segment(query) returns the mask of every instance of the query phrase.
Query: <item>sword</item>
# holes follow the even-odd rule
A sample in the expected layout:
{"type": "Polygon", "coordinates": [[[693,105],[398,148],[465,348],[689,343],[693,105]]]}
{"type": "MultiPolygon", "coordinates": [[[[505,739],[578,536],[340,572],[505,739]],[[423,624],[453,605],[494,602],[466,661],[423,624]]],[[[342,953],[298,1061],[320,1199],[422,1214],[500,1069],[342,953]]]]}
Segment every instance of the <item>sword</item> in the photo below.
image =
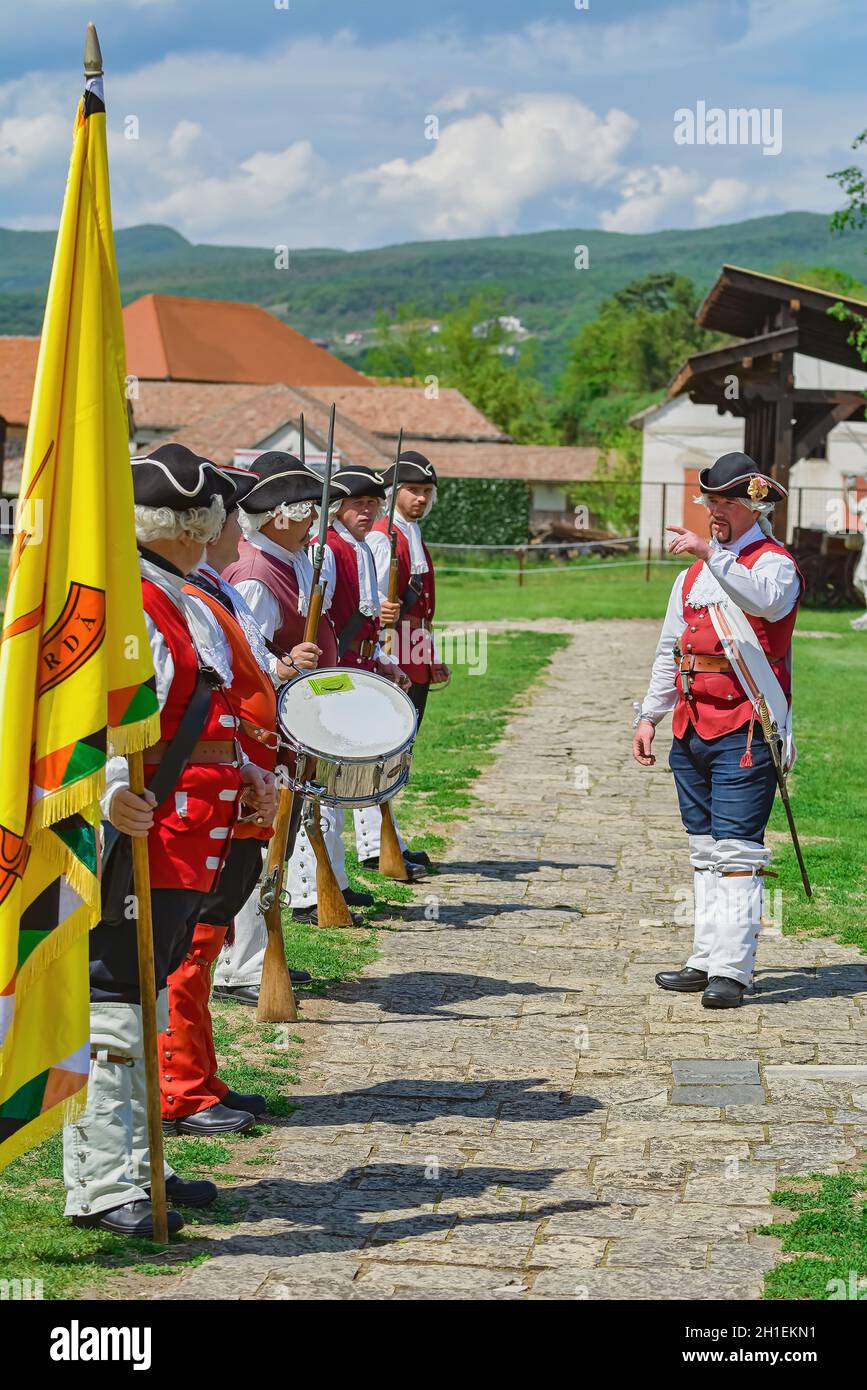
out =
{"type": "Polygon", "coordinates": [[[789,829],[800,871],[805,894],[808,899],[812,899],[812,890],[802,852],[786,785],[785,777],[780,758],[780,750],[782,743],[777,731],[777,725],[772,721],[764,697],[759,698],[759,715],[766,741],[770,751],[780,795],[786,814],[789,829]]]}

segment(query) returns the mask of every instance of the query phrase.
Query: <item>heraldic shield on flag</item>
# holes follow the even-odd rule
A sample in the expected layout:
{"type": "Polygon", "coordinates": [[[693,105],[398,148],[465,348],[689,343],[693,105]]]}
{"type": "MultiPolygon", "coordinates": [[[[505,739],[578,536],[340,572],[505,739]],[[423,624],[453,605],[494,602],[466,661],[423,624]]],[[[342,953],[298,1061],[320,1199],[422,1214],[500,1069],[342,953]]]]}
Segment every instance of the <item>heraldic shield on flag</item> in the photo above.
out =
{"type": "Polygon", "coordinates": [[[100,813],[107,755],[141,750],[159,738],[158,707],[142,608],[129,458],[124,340],[109,198],[105,110],[102,77],[91,77],[76,112],[71,160],[43,324],[0,639],[0,1168],[75,1116],[84,1104],[89,1060],[88,933],[99,917],[100,813]]]}

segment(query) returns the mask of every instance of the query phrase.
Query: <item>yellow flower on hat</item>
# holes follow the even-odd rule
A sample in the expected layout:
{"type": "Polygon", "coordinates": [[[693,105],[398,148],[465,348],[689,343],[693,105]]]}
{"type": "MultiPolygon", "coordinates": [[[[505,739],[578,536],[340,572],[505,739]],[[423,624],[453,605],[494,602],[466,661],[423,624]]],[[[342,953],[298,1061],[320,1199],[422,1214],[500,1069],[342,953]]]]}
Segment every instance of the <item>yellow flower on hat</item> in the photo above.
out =
{"type": "Polygon", "coordinates": [[[769,490],[769,486],[766,480],[760,475],[753,475],[750,479],[748,486],[748,496],[755,501],[762,501],[768,494],[769,490]]]}

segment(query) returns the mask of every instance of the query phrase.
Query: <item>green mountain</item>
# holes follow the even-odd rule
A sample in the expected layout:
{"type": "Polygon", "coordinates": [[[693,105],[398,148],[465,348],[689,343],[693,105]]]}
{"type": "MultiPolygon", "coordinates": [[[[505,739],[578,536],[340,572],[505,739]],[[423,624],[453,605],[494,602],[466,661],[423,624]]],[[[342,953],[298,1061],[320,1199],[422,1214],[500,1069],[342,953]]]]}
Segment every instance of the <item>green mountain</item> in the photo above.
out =
{"type": "MultiPolygon", "coordinates": [[[[433,317],[482,289],[499,289],[505,309],[541,339],[540,371],[548,378],[562,366],[567,343],[581,325],[594,316],[602,300],[631,280],[657,271],[675,270],[690,277],[701,291],[709,286],[723,261],[770,271],[785,263],[801,266],[828,265],[863,279],[867,271],[863,241],[856,235],[832,236],[824,215],[796,212],[710,228],[633,235],[591,230],[569,230],[463,240],[419,242],[357,252],[323,249],[290,251],[288,269],[276,269],[274,248],[196,246],[168,226],[139,226],[117,232],[116,239],[124,303],[150,291],[256,302],[278,313],[306,335],[327,341],[342,356],[352,359],[341,338],[349,331],[371,328],[377,311],[413,303],[421,315],[433,317]],[[575,248],[588,247],[589,268],[575,270],[575,248]]],[[[0,230],[0,333],[38,333],[54,244],[53,232],[0,230]]]]}

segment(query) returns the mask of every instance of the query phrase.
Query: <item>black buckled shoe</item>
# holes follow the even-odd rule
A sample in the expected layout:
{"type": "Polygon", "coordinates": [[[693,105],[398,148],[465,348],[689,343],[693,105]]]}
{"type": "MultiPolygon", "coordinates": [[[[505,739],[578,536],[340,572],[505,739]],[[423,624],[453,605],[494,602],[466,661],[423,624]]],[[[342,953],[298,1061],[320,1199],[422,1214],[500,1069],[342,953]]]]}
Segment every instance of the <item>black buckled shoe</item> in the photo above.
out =
{"type": "MultiPolygon", "coordinates": [[[[175,1174],[165,1180],[167,1199],[174,1204],[197,1208],[208,1207],[218,1198],[218,1187],[208,1180],[186,1180],[175,1174]]],[[[150,1186],[145,1189],[150,1195],[150,1186]]]]}
{"type": "Polygon", "coordinates": [[[264,1096],[254,1093],[238,1093],[230,1089],[222,1098],[222,1104],[232,1109],[250,1112],[255,1118],[267,1113],[267,1102],[264,1096]]]}
{"type": "Polygon", "coordinates": [[[708,983],[708,977],[706,973],[689,967],[676,971],[663,971],[656,974],[655,981],[660,988],[667,990],[679,992],[699,992],[704,990],[708,983]]]}
{"type": "Polygon", "coordinates": [[[256,1122],[255,1116],[248,1111],[232,1109],[219,1103],[213,1106],[179,1119],[163,1121],[163,1129],[166,1134],[189,1135],[209,1137],[220,1134],[245,1132],[254,1126],[256,1122]]]}
{"type": "Polygon", "coordinates": [[[374,906],[375,898],[373,894],[366,892],[353,890],[348,888],[343,891],[343,896],[345,901],[349,907],[357,907],[361,908],[374,906]]]}
{"type": "Polygon", "coordinates": [[[426,851],[413,851],[406,849],[403,854],[404,859],[414,864],[427,868],[433,867],[431,858],[426,851]]]}
{"type": "MultiPolygon", "coordinates": [[[[138,1199],[112,1209],[89,1215],[73,1216],[72,1221],[73,1225],[83,1227],[95,1227],[120,1235],[151,1239],[154,1235],[152,1206],[150,1200],[138,1199]]],[[[184,1220],[180,1213],[170,1209],[167,1214],[168,1235],[176,1234],[184,1228],[184,1220]]]]}
{"type": "MultiPolygon", "coordinates": [[[[318,926],[318,910],[316,905],[302,909],[292,909],[292,917],[295,922],[318,926]]],[[[364,920],[361,914],[350,912],[351,922],[352,926],[358,927],[364,925],[364,920]]]]}
{"type": "Polygon", "coordinates": [[[258,988],[252,985],[222,986],[215,985],[212,990],[213,997],[222,1001],[235,1002],[255,1007],[258,1003],[258,988]]]}
{"type": "Polygon", "coordinates": [[[737,1007],[741,1005],[746,986],[731,978],[715,976],[711,978],[702,996],[702,1005],[706,1008],[724,1009],[737,1007]]]}

